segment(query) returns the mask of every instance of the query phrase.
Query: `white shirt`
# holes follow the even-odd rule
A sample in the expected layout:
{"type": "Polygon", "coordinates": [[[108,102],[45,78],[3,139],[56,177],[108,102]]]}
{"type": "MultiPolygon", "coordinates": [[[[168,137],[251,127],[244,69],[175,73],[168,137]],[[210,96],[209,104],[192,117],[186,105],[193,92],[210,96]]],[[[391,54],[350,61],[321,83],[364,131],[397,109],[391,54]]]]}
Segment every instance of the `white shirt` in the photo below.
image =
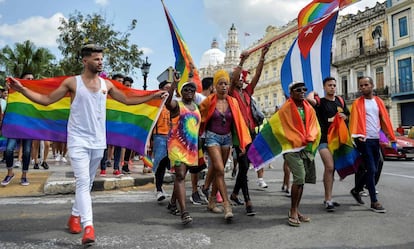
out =
{"type": "Polygon", "coordinates": [[[377,104],[375,100],[373,99],[365,99],[366,122],[366,134],[367,134],[366,138],[369,139],[378,139],[379,137],[380,126],[379,113],[379,109],[377,104]]]}
{"type": "Polygon", "coordinates": [[[67,144],[68,148],[73,147],[85,147],[91,149],[106,149],[106,109],[107,89],[106,84],[104,79],[100,78],[100,89],[96,92],[92,92],[87,88],[82,80],[79,74],[76,78],[76,93],[72,103],[68,122],[67,133],[68,133],[67,144]]]}

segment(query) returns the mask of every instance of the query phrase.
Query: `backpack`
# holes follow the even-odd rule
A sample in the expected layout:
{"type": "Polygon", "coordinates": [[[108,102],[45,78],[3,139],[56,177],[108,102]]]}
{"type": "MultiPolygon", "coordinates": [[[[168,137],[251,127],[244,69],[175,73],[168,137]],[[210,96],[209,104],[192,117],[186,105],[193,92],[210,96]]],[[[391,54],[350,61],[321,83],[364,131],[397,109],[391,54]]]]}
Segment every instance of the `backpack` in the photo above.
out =
{"type": "Polygon", "coordinates": [[[260,109],[256,101],[251,96],[250,101],[251,112],[253,117],[253,118],[257,126],[258,126],[262,125],[264,120],[265,116],[261,110],[260,109]]]}

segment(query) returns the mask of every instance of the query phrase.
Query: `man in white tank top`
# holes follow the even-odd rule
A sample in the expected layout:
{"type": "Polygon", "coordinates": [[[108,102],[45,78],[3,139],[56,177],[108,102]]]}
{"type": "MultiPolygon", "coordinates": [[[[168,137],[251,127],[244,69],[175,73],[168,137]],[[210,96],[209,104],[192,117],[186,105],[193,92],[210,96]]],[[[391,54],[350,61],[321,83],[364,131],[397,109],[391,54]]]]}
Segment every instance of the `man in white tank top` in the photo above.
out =
{"type": "Polygon", "coordinates": [[[67,135],[67,146],[69,150],[70,159],[76,181],[76,185],[75,200],[72,209],[72,213],[68,221],[69,231],[72,233],[81,233],[84,227],[84,232],[82,240],[82,244],[87,245],[95,242],[95,237],[93,225],[92,203],[90,193],[96,172],[106,146],[106,101],[108,93],[114,99],[128,105],[136,105],[150,100],[156,98],[162,98],[168,95],[165,91],[159,91],[153,94],[145,96],[127,96],[113,85],[110,81],[99,77],[99,73],[103,72],[103,48],[93,44],[89,44],[82,47],[81,52],[82,61],[84,69],[81,75],[67,78],[62,83],[57,89],[47,95],[36,93],[25,87],[17,80],[12,78],[8,85],[15,90],[21,93],[32,101],[44,105],[49,105],[61,99],[69,92],[71,96],[71,109],[68,122],[67,135]]]}

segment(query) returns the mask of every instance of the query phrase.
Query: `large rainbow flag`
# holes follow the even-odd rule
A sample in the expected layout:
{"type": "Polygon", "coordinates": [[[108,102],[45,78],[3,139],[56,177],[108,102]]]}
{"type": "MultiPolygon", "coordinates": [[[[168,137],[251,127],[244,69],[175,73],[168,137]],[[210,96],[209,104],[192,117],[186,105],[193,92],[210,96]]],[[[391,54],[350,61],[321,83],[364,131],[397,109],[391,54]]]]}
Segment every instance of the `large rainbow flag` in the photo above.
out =
{"type": "MultiPolygon", "coordinates": [[[[10,89],[9,91],[8,102],[3,122],[2,130],[4,137],[27,139],[44,140],[66,142],[67,134],[67,125],[70,109],[70,102],[71,98],[69,94],[56,103],[46,106],[34,103],[20,93],[10,89]]],[[[125,105],[115,100],[108,96],[107,105],[106,121],[107,135],[107,143],[131,149],[142,155],[146,155],[146,150],[152,130],[155,124],[165,100],[153,100],[137,105],[125,105]]],[[[25,87],[42,94],[47,94],[57,88],[66,77],[60,77],[37,80],[20,80],[25,87]]],[[[155,91],[145,91],[133,89],[124,86],[119,82],[111,80],[113,84],[128,96],[136,95],[143,96],[150,94],[155,91]]]]}
{"type": "Polygon", "coordinates": [[[361,161],[362,160],[358,151],[354,147],[352,143],[352,139],[349,132],[348,128],[343,118],[340,117],[338,112],[329,128],[328,133],[328,148],[333,156],[334,162],[334,166],[339,175],[342,180],[347,176],[356,172],[361,161]]]}
{"type": "Polygon", "coordinates": [[[176,60],[175,63],[175,70],[181,73],[181,79],[178,85],[177,89],[181,89],[182,85],[183,84],[188,81],[189,77],[189,73],[192,69],[193,77],[192,81],[197,84],[197,91],[200,92],[202,91],[202,87],[199,75],[194,63],[187,45],[184,40],[182,35],[171,15],[167,9],[163,1],[161,1],[163,6],[169,27],[171,35],[174,52],[176,60]]]}
{"type": "Polygon", "coordinates": [[[248,156],[255,169],[258,170],[284,153],[300,151],[309,145],[313,146],[309,149],[315,154],[321,137],[319,122],[312,106],[306,101],[304,101],[305,125],[302,120],[295,104],[292,99],[289,98],[279,111],[275,113],[263,127],[259,134],[255,138],[248,151],[248,156]]]}
{"type": "Polygon", "coordinates": [[[336,10],[342,9],[349,5],[361,0],[314,0],[307,5],[299,12],[298,17],[298,28],[299,30],[306,26],[319,20],[328,15],[336,10]]]}

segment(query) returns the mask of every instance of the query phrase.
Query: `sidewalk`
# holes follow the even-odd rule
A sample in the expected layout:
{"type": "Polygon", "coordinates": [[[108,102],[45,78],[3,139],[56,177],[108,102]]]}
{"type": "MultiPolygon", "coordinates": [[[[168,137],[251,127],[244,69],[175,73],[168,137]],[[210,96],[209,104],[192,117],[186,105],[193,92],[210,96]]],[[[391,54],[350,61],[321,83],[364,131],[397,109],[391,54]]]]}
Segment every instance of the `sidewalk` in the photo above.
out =
{"type": "MultiPolygon", "coordinates": [[[[75,181],[69,160],[67,163],[57,162],[53,159],[48,159],[49,169],[46,170],[41,167],[37,170],[33,169],[33,165],[29,165],[28,179],[31,185],[27,186],[20,186],[21,167],[13,169],[15,176],[8,186],[0,186],[0,197],[23,196],[39,196],[46,195],[69,194],[75,193],[75,181]]],[[[107,168],[106,171],[107,176],[103,177],[99,176],[100,169],[98,168],[92,191],[116,190],[115,189],[137,186],[142,186],[154,183],[154,173],[143,173],[143,164],[141,160],[138,161],[133,161],[133,165],[130,169],[132,174],[123,175],[118,177],[112,176],[113,168],[107,168]]],[[[0,178],[3,180],[7,172],[5,163],[0,163],[0,178]]],[[[173,180],[172,176],[167,173],[164,179],[166,183],[172,182],[173,180]]]]}

